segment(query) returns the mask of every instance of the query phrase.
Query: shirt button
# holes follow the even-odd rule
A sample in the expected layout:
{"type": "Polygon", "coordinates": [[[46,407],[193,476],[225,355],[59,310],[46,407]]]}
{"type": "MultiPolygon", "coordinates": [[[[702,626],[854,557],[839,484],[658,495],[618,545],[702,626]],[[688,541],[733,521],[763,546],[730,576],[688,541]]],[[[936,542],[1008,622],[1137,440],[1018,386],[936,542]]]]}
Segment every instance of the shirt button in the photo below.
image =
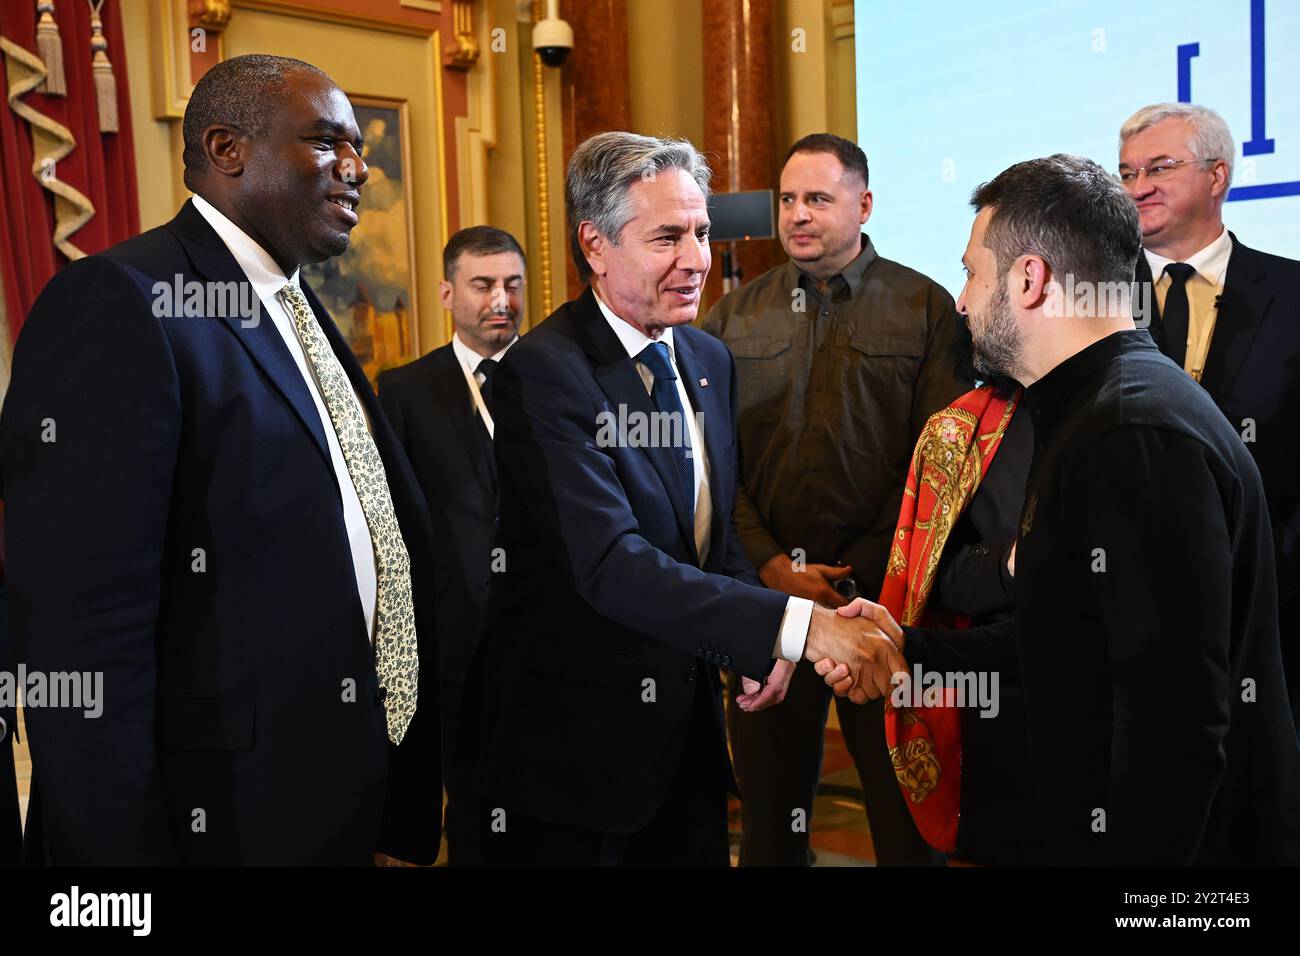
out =
{"type": "Polygon", "coordinates": [[[689,683],[695,681],[697,672],[695,665],[691,665],[684,674],[684,680],[689,683]]]}

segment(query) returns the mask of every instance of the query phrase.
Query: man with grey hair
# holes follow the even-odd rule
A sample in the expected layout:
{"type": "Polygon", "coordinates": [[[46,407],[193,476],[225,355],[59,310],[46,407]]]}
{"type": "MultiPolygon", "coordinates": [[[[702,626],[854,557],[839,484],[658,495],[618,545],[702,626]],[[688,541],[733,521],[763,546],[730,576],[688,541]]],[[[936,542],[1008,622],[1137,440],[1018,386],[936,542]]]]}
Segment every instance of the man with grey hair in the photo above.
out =
{"type": "Polygon", "coordinates": [[[698,151],[687,142],[612,132],[589,138],[574,151],[566,178],[567,217],[575,261],[588,287],[512,347],[496,373],[493,400],[499,495],[497,547],[502,559],[490,590],[485,638],[476,655],[466,699],[478,707],[477,731],[463,740],[480,748],[487,857],[496,863],[728,865],[726,793],[732,778],[723,728],[719,666],[744,674],[739,705],[756,710],[781,700],[796,661],[830,659],[853,671],[875,697],[888,691],[888,675],[903,663],[892,642],[868,621],[851,621],[807,600],[764,589],[742,550],[731,520],[737,481],[735,368],[726,346],[692,327],[710,260],[706,199],[711,171],[698,151]]]}
{"type": "Polygon", "coordinates": [[[1268,501],[1276,553],[1283,655],[1294,715],[1300,725],[1300,446],[1293,439],[1289,414],[1300,405],[1300,262],[1250,249],[1225,228],[1221,213],[1231,185],[1235,145],[1226,122],[1211,109],[1190,103],[1161,103],[1139,109],[1120,130],[1120,177],[1138,208],[1144,249],[1136,267],[1136,280],[1155,293],[1141,298],[1152,310],[1151,334],[1160,348],[1204,387],[1242,438],[1260,470],[1268,501]]]}

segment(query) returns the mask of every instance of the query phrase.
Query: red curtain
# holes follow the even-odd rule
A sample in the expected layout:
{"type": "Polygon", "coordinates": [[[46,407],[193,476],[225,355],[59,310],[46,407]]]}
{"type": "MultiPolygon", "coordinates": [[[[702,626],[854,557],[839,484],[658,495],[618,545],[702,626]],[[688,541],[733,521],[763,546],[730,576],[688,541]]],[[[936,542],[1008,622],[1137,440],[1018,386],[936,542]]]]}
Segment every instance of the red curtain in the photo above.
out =
{"type": "MultiPolygon", "coordinates": [[[[100,11],[115,79],[119,132],[101,133],[92,68],[90,5],[84,0],[56,0],[54,16],[59,28],[67,90],[66,97],[31,91],[18,96],[18,101],[65,128],[71,136],[71,150],[53,166],[53,177],[76,192],[58,202],[66,217],[88,200],[94,214],[66,238],[66,243],[89,256],[139,232],[139,215],[125,46],[117,0],[106,0],[100,11]]],[[[0,105],[0,183],[6,202],[0,205],[0,283],[3,287],[10,335],[16,338],[25,317],[44,285],[69,258],[55,246],[56,196],[33,172],[34,150],[66,138],[63,133],[34,129],[32,122],[15,111],[10,101],[14,86],[33,74],[21,57],[0,53],[4,66],[5,99],[0,105]]],[[[37,12],[35,0],[0,0],[0,37],[35,57],[37,12]]]]}

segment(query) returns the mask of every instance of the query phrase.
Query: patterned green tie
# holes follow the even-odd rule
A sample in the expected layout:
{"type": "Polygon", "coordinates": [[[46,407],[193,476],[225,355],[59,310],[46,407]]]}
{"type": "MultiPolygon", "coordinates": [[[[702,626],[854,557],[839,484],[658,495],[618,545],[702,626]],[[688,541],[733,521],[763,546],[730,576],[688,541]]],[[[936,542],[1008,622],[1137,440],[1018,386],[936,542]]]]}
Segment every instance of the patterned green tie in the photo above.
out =
{"type": "Polygon", "coordinates": [[[377,577],[375,640],[376,669],[386,711],[388,735],[393,744],[400,744],[416,709],[418,660],[409,559],[396,517],[381,457],[354,398],[352,387],[302,292],[290,282],[280,293],[294,320],[297,332],[314,372],[366,520],[374,548],[377,577]]]}

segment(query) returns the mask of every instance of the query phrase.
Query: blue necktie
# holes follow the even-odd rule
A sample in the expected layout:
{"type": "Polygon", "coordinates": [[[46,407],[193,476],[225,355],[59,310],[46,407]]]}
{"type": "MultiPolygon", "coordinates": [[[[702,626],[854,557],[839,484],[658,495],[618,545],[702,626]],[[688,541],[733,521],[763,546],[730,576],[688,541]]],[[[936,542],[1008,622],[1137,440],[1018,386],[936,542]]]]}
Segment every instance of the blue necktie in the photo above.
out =
{"type": "Polygon", "coordinates": [[[654,376],[652,398],[659,412],[669,414],[673,421],[669,433],[673,434],[680,423],[681,442],[672,442],[671,449],[677,464],[681,486],[687,506],[687,514],[693,521],[695,502],[695,488],[693,460],[689,452],[690,440],[685,410],[682,406],[676,384],[677,377],[673,369],[667,345],[661,342],[653,342],[636,357],[654,376]]]}

